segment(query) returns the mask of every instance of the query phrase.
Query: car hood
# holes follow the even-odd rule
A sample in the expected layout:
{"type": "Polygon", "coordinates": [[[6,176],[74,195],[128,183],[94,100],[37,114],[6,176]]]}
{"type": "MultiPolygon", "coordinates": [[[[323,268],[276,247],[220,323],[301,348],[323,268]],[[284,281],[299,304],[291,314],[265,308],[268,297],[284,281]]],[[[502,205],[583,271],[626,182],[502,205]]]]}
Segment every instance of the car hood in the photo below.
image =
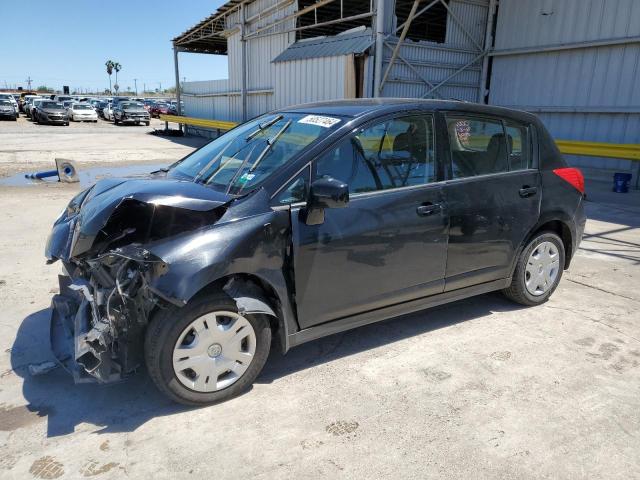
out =
{"type": "Polygon", "coordinates": [[[179,215],[189,212],[210,212],[230,202],[234,197],[193,182],[161,178],[157,179],[151,177],[133,179],[115,178],[100,180],[94,186],[75,197],[55,224],[46,246],[45,255],[50,261],[60,258],[66,261],[70,258],[86,253],[91,249],[98,235],[113,216],[119,221],[143,210],[154,213],[157,207],[168,207],[161,210],[165,212],[169,210],[179,215]]]}
{"type": "Polygon", "coordinates": [[[147,113],[145,109],[143,108],[126,108],[122,110],[127,113],[147,113]]]}

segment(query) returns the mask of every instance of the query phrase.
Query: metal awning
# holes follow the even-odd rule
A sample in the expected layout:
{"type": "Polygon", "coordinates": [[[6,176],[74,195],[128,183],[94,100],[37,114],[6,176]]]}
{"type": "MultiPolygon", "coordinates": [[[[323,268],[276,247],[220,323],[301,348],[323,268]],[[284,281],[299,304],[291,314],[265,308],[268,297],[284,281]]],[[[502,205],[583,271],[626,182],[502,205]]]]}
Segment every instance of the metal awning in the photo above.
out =
{"type": "Polygon", "coordinates": [[[359,31],[339,34],[333,36],[302,40],[294,43],[291,45],[273,60],[273,63],[304,59],[364,53],[373,43],[372,30],[363,28],[359,31]]]}
{"type": "Polygon", "coordinates": [[[217,9],[214,13],[197,24],[193,27],[173,39],[173,45],[181,51],[196,53],[216,54],[227,55],[226,20],[227,15],[237,10],[242,2],[242,0],[230,0],[217,9]]]}

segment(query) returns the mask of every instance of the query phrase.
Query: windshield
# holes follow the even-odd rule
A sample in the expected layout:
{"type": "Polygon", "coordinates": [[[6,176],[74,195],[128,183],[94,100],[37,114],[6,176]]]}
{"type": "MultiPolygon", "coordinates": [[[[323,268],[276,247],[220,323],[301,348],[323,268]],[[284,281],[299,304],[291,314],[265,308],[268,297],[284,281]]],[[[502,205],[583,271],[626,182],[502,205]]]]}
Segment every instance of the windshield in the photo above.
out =
{"type": "Polygon", "coordinates": [[[0,98],[0,105],[8,105],[12,106],[13,104],[9,100],[5,100],[0,98]]]}
{"type": "Polygon", "coordinates": [[[43,108],[63,108],[63,106],[61,103],[52,101],[48,101],[50,102],[42,102],[42,104],[41,104],[43,108]]]}
{"type": "Polygon", "coordinates": [[[121,103],[121,108],[124,109],[130,109],[143,108],[142,104],[134,102],[124,102],[126,103],[121,103]]]}
{"type": "Polygon", "coordinates": [[[93,109],[91,105],[85,104],[79,104],[77,105],[73,105],[72,109],[73,108],[75,110],[91,110],[93,109]]]}
{"type": "Polygon", "coordinates": [[[197,150],[169,169],[169,177],[187,178],[199,183],[205,184],[232,194],[241,194],[253,189],[304,149],[339,126],[341,122],[341,117],[287,113],[265,115],[242,125],[197,150]]]}

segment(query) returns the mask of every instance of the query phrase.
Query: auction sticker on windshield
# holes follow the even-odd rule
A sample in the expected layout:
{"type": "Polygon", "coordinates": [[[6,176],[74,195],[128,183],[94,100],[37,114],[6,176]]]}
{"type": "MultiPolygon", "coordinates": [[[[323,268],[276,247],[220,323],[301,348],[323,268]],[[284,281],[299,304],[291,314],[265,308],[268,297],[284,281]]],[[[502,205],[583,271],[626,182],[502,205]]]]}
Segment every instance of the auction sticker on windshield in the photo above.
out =
{"type": "Polygon", "coordinates": [[[325,128],[329,128],[341,121],[336,118],[331,117],[316,115],[308,115],[297,121],[299,123],[308,124],[320,126],[325,128]]]}

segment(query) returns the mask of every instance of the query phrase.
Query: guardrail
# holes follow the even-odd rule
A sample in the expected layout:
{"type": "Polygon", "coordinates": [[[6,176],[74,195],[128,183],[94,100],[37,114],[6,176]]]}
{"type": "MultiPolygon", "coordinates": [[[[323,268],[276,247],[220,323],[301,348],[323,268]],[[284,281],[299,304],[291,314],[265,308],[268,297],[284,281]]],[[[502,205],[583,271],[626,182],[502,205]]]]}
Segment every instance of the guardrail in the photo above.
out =
{"type": "Polygon", "coordinates": [[[580,141],[559,140],[555,140],[560,151],[564,154],[622,159],[640,161],[640,144],[620,144],[580,141]]]}
{"type": "Polygon", "coordinates": [[[228,121],[212,120],[174,115],[165,115],[161,114],[159,118],[163,121],[172,123],[176,123],[186,125],[196,126],[220,130],[229,130],[237,126],[237,123],[228,121]]]}
{"type": "MultiPolygon", "coordinates": [[[[564,154],[622,159],[640,161],[640,144],[621,144],[565,140],[555,140],[560,151],[564,154]]],[[[220,130],[223,131],[229,130],[235,127],[238,123],[227,121],[211,120],[199,118],[173,115],[160,115],[160,119],[166,122],[176,123],[220,130]]]]}

